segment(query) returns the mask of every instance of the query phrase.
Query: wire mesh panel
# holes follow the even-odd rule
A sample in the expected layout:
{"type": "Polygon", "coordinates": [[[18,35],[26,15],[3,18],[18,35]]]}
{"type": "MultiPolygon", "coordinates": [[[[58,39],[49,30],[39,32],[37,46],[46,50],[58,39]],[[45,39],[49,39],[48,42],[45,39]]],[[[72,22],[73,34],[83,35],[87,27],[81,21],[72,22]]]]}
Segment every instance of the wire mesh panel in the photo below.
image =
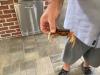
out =
{"type": "Polygon", "coordinates": [[[15,8],[17,15],[18,20],[20,24],[20,28],[23,36],[31,35],[40,33],[39,23],[41,15],[42,15],[43,11],[43,2],[41,1],[35,1],[29,0],[31,1],[24,1],[20,3],[15,4],[15,8]]]}

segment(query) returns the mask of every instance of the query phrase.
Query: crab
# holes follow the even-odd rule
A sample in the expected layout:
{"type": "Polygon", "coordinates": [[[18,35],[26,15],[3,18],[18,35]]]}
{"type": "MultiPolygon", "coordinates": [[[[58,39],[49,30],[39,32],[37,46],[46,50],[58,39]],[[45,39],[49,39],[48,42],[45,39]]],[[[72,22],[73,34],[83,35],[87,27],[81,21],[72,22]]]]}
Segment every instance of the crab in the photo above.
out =
{"type": "Polygon", "coordinates": [[[49,32],[48,35],[48,40],[50,40],[50,38],[57,36],[67,36],[68,40],[72,45],[73,48],[75,45],[76,40],[75,33],[74,32],[70,32],[70,30],[66,29],[56,29],[56,32],[54,33],[49,32]]]}

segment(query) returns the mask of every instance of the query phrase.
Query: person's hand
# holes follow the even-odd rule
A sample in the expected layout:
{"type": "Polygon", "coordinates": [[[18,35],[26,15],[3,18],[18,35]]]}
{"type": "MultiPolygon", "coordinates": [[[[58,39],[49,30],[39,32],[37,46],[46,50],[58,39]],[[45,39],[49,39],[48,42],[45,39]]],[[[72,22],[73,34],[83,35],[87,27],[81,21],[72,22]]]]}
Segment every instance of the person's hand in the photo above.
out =
{"type": "Polygon", "coordinates": [[[42,32],[46,34],[50,32],[53,33],[57,32],[56,31],[56,27],[57,29],[56,24],[56,20],[59,14],[59,12],[58,7],[54,4],[50,4],[45,11],[41,17],[40,22],[40,28],[42,32]]]}

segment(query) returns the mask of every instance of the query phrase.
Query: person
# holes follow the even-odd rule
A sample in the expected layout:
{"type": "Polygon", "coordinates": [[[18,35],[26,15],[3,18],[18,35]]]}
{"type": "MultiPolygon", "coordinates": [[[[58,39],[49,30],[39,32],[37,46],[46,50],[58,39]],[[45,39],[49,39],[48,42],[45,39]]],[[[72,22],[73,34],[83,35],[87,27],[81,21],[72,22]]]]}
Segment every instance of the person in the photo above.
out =
{"type": "MultiPolygon", "coordinates": [[[[70,66],[74,63],[82,56],[83,56],[84,60],[81,64],[81,66],[82,70],[85,75],[88,75],[92,73],[91,68],[90,66],[97,67],[100,65],[100,58],[99,60],[100,54],[100,13],[99,15],[100,9],[100,1],[98,0],[68,0],[67,3],[69,3],[65,6],[67,6],[67,10],[64,24],[64,28],[69,29],[70,29],[70,31],[75,33],[76,41],[75,45],[73,48],[72,45],[69,41],[66,44],[65,49],[63,54],[63,58],[62,58],[64,63],[63,66],[62,70],[60,71],[59,75],[68,75],[70,70],[70,66]]],[[[56,32],[57,24],[56,22],[61,10],[63,3],[64,0],[47,0],[48,2],[49,3],[47,8],[41,17],[40,22],[40,26],[41,30],[44,34],[48,34],[49,32],[54,33],[56,32]]]]}

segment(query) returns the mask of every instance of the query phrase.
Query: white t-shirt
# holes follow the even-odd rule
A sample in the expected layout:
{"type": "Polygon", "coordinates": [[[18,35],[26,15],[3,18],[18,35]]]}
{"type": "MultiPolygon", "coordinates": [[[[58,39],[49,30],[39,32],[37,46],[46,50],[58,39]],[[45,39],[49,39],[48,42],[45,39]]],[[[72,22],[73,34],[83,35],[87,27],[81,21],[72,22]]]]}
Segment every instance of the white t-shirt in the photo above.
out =
{"type": "Polygon", "coordinates": [[[91,26],[93,26],[93,25],[90,21],[87,16],[82,9],[79,3],[78,4],[78,0],[68,0],[67,10],[64,24],[64,28],[65,28],[69,29],[75,33],[75,34],[81,41],[90,46],[92,46],[93,41],[96,40],[97,40],[97,36],[93,37],[94,38],[90,37],[90,35],[89,35],[91,30],[91,26]],[[91,38],[91,40],[89,39],[91,38]]]}

